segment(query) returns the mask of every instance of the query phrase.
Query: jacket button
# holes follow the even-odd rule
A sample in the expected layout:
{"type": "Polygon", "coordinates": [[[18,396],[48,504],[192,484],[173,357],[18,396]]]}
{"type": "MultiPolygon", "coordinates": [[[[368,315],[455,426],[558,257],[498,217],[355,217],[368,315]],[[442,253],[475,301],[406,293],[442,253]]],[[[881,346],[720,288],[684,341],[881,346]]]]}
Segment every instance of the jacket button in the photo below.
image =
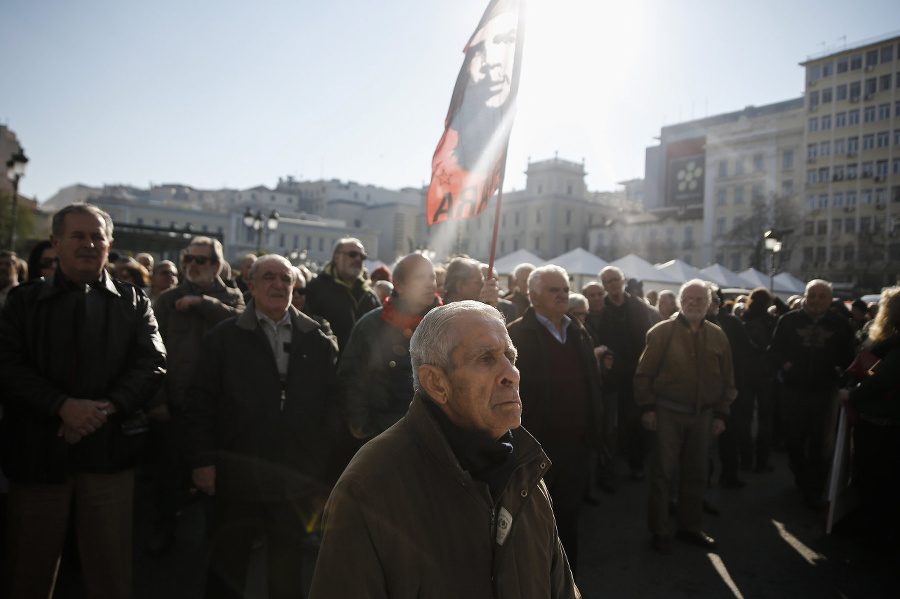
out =
{"type": "Polygon", "coordinates": [[[541,462],[540,464],[540,468],[543,469],[547,468],[546,467],[546,462],[541,462]]]}
{"type": "Polygon", "coordinates": [[[389,362],[389,367],[393,368],[396,367],[396,362],[392,360],[392,361],[389,362]]]}
{"type": "Polygon", "coordinates": [[[523,489],[520,494],[523,498],[527,497],[528,493],[528,491],[524,489],[523,489]]]}

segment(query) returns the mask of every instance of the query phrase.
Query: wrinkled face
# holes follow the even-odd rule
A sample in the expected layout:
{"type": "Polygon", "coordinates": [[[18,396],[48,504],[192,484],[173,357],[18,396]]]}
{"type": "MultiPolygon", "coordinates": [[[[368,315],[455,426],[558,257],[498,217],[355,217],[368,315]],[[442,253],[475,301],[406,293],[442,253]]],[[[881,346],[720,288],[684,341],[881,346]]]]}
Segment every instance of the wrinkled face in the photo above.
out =
{"type": "Polygon", "coordinates": [[[545,272],[541,277],[538,290],[529,292],[530,300],[535,311],[540,315],[555,321],[565,315],[568,310],[568,302],[569,286],[567,281],[561,274],[553,272],[545,272]]]}
{"type": "Polygon", "coordinates": [[[294,283],[292,270],[282,262],[275,260],[270,260],[258,266],[253,279],[247,283],[257,308],[260,312],[276,321],[283,317],[292,301],[292,292],[294,283]]]}
{"type": "Polygon", "coordinates": [[[247,257],[242,261],[241,268],[241,277],[243,281],[247,281],[249,275],[249,271],[253,264],[256,260],[256,257],[247,257]]]}
{"type": "Polygon", "coordinates": [[[707,314],[712,315],[716,315],[719,313],[721,305],[719,298],[716,294],[712,294],[712,297],[710,301],[709,306],[707,310],[707,314]]]}
{"type": "Polygon", "coordinates": [[[212,284],[216,276],[218,269],[218,264],[212,247],[205,245],[193,245],[188,248],[183,258],[185,276],[187,280],[196,285],[204,287],[212,284]]]}
{"type": "Polygon", "coordinates": [[[338,277],[342,279],[355,279],[361,275],[365,258],[365,250],[361,244],[354,242],[342,244],[334,254],[333,261],[338,277]]]}
{"type": "Polygon", "coordinates": [[[79,283],[86,283],[98,280],[107,261],[111,241],[107,234],[104,220],[100,216],[89,213],[72,212],[66,215],[63,224],[63,231],[59,238],[51,234],[51,242],[58,255],[59,267],[66,276],[79,283]]]}
{"type": "Polygon", "coordinates": [[[602,287],[598,284],[592,284],[585,287],[582,294],[588,299],[588,310],[594,313],[603,311],[605,293],[602,287]]]}
{"type": "Polygon", "coordinates": [[[652,290],[647,293],[645,298],[650,305],[656,307],[658,302],[658,292],[652,290]]]}
{"type": "Polygon", "coordinates": [[[480,296],[481,290],[484,284],[484,278],[479,268],[473,268],[471,276],[463,283],[457,285],[460,298],[458,299],[467,300],[478,300],[480,296]]]}
{"type": "Polygon", "coordinates": [[[683,290],[680,298],[681,308],[681,312],[691,323],[697,323],[705,318],[710,302],[709,293],[707,287],[703,285],[691,285],[683,290]]]}
{"type": "Polygon", "coordinates": [[[434,303],[436,290],[436,279],[433,265],[425,257],[413,261],[401,280],[394,278],[394,289],[397,294],[408,306],[413,314],[419,314],[429,307],[434,303]]]}
{"type": "Polygon", "coordinates": [[[17,269],[16,260],[10,256],[11,257],[4,257],[0,258],[0,288],[5,287],[11,283],[17,276],[17,269]]]}
{"type": "Polygon", "coordinates": [[[660,295],[658,302],[658,308],[661,315],[665,320],[677,311],[677,307],[674,298],[669,295],[660,295]]]}
{"type": "Polygon", "coordinates": [[[298,277],[293,286],[291,303],[298,311],[302,311],[305,306],[306,300],[306,283],[304,278],[298,277]]]}
{"type": "Polygon", "coordinates": [[[502,322],[477,314],[473,314],[458,321],[457,338],[463,340],[451,353],[452,371],[446,374],[451,389],[449,398],[443,408],[452,422],[464,429],[484,432],[496,440],[508,431],[519,427],[521,423],[522,404],[519,395],[519,371],[515,368],[516,351],[502,322]]]}
{"type": "Polygon", "coordinates": [[[582,304],[577,304],[569,310],[569,315],[577,320],[583,324],[586,320],[587,312],[587,308],[582,304]]]}
{"type": "Polygon", "coordinates": [[[624,292],[624,278],[615,271],[612,271],[605,274],[601,280],[602,283],[607,294],[614,297],[621,297],[624,292]]]}
{"type": "Polygon", "coordinates": [[[804,298],[804,302],[810,313],[817,316],[823,314],[828,310],[833,299],[832,293],[829,287],[824,284],[817,284],[810,287],[807,291],[804,298]]]}
{"type": "Polygon", "coordinates": [[[53,247],[47,247],[42,253],[40,263],[41,275],[45,278],[49,277],[55,270],[58,263],[57,252],[53,247]]]}

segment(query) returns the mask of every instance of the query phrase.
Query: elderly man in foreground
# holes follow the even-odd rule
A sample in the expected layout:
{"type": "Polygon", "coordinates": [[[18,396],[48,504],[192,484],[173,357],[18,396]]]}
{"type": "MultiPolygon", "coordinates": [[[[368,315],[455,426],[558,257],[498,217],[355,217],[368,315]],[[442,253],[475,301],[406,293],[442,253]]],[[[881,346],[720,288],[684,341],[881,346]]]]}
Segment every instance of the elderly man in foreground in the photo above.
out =
{"type": "Polygon", "coordinates": [[[646,348],[640,358],[634,378],[635,399],[641,410],[643,427],[656,434],[651,449],[651,481],[648,517],[655,550],[664,554],[672,553],[668,510],[670,484],[676,468],[680,467],[676,538],[711,550],[716,549],[716,541],[701,531],[703,498],[707,483],[707,452],[710,431],[716,436],[724,430],[730,404],[736,396],[730,345],[723,331],[705,319],[711,300],[711,291],[703,280],[695,279],[683,284],[679,295],[680,313],[674,318],[660,322],[648,331],[646,348]]]}
{"type": "Polygon", "coordinates": [[[557,533],[549,497],[542,478],[550,463],[534,439],[520,426],[522,405],[518,393],[519,373],[514,365],[516,354],[501,316],[493,307],[474,301],[463,301],[430,310],[414,332],[410,348],[415,396],[406,417],[364,446],[341,476],[326,506],[325,531],[310,597],[384,597],[401,598],[427,596],[460,597],[580,597],[557,533]]]}

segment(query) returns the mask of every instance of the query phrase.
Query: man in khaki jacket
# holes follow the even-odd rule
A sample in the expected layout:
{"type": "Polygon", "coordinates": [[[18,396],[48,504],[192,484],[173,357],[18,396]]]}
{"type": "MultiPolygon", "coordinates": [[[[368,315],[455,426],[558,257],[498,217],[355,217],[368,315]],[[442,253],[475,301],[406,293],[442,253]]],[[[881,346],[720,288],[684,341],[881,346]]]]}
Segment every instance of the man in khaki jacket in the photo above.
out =
{"type": "Polygon", "coordinates": [[[672,319],[660,322],[648,331],[646,347],[640,359],[634,378],[635,400],[641,410],[643,427],[655,433],[651,451],[651,489],[648,510],[648,521],[655,549],[664,554],[672,553],[668,513],[670,483],[677,466],[680,470],[676,538],[711,550],[716,548],[716,542],[701,530],[703,496],[707,482],[707,457],[709,434],[717,435],[723,431],[730,404],[736,395],[730,346],[726,336],[719,327],[704,320],[711,300],[710,291],[704,281],[695,279],[683,284],[679,294],[679,314],[672,319]]]}

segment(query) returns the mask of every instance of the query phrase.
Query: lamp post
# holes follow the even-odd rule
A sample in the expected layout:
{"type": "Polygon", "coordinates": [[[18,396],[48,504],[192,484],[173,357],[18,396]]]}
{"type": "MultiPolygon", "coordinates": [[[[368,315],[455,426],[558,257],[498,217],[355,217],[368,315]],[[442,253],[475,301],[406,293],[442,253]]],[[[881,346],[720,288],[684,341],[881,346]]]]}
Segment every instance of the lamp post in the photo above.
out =
{"type": "Polygon", "coordinates": [[[20,148],[18,152],[14,154],[6,164],[7,168],[7,176],[12,181],[13,187],[11,226],[9,238],[9,249],[15,251],[17,219],[18,185],[20,178],[25,174],[28,158],[24,155],[24,151],[20,148]]]}
{"type": "Polygon", "coordinates": [[[776,254],[782,250],[783,243],[779,237],[787,233],[773,230],[768,230],[764,235],[766,249],[771,252],[770,271],[770,289],[774,295],[774,278],[776,270],[776,254]]]}
{"type": "Polygon", "coordinates": [[[257,234],[257,254],[260,254],[263,233],[266,229],[273,232],[277,229],[280,217],[275,209],[269,216],[265,216],[261,211],[254,212],[248,207],[243,216],[242,223],[249,229],[255,230],[257,234]]]}

